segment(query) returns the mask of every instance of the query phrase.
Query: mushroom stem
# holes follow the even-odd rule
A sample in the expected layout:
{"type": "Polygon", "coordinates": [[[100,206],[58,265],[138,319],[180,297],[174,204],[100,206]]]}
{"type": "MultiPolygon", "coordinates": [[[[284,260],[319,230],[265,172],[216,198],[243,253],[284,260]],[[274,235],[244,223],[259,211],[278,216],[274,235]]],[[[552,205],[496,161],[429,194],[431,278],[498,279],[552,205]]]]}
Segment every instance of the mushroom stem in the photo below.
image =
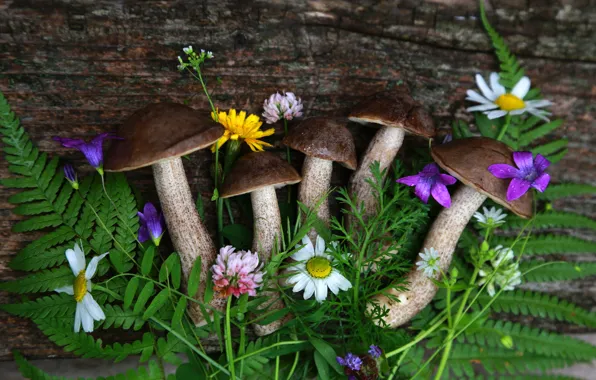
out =
{"type": "Polygon", "coordinates": [[[368,146],[367,150],[362,158],[358,168],[353,174],[350,179],[350,194],[357,197],[359,204],[364,202],[365,216],[369,216],[375,213],[377,209],[377,201],[375,197],[378,196],[367,182],[368,179],[375,180],[369,168],[375,161],[379,162],[381,172],[389,167],[392,163],[403,142],[405,133],[402,128],[392,127],[382,127],[375,135],[368,146]]]}
{"type": "MultiPolygon", "coordinates": [[[[463,186],[455,192],[452,198],[452,204],[450,208],[446,208],[441,211],[433,223],[424,241],[423,248],[435,248],[439,254],[439,266],[444,274],[448,270],[458,241],[463,231],[475,212],[482,204],[486,200],[487,196],[468,186],[463,186]]],[[[373,302],[388,308],[390,313],[384,318],[386,324],[393,328],[400,326],[408,321],[428,305],[432,300],[436,292],[437,288],[429,278],[414,266],[406,277],[406,283],[408,283],[409,290],[402,292],[391,290],[391,294],[401,301],[395,302],[382,295],[374,297],[373,302]]],[[[422,260],[419,256],[417,260],[422,260]]]]}
{"type": "MultiPolygon", "coordinates": [[[[275,188],[272,186],[268,186],[251,192],[251,199],[253,211],[254,223],[253,251],[258,252],[263,262],[268,262],[275,248],[280,249],[281,235],[281,220],[275,188]]],[[[286,307],[278,293],[274,291],[264,291],[261,295],[275,301],[273,303],[267,302],[258,307],[260,309],[269,308],[272,310],[280,310],[286,307]]],[[[275,321],[267,325],[254,325],[255,333],[259,336],[269,335],[282,327],[286,319],[282,318],[275,321]]]]}
{"type": "MultiPolygon", "coordinates": [[[[217,252],[207,230],[201,222],[193,201],[181,157],[160,161],[152,165],[156,187],[170,236],[173,244],[180,257],[184,280],[188,279],[196,258],[201,257],[201,279],[207,279],[209,268],[216,259],[217,252]]],[[[204,316],[196,303],[190,303],[194,306],[189,307],[189,312],[195,324],[200,325],[205,323],[204,316]]],[[[221,311],[225,310],[225,300],[214,298],[210,305],[214,308],[221,311]]],[[[206,282],[202,281],[195,297],[199,300],[203,300],[206,282]]]]}
{"type": "MultiPolygon", "coordinates": [[[[318,205],[317,214],[318,218],[328,225],[330,220],[330,215],[327,194],[329,190],[333,165],[332,161],[310,156],[306,156],[302,169],[302,180],[299,186],[298,193],[298,200],[311,209],[315,209],[318,205]]],[[[307,234],[311,240],[315,245],[316,232],[314,228],[307,234]]]]}

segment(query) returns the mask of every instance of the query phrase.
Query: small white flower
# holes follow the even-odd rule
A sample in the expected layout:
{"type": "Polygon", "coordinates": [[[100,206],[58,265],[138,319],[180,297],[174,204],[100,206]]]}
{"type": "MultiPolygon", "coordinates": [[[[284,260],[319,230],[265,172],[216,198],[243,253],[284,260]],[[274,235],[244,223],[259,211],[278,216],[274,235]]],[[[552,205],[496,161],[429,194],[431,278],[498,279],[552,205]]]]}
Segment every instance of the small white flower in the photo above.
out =
{"type": "Polygon", "coordinates": [[[440,272],[439,263],[439,253],[435,248],[431,247],[432,248],[424,248],[424,252],[420,252],[419,256],[422,260],[415,263],[418,267],[417,270],[423,271],[426,276],[430,278],[435,276],[436,273],[440,272]]]}
{"type": "Polygon", "coordinates": [[[514,252],[509,248],[499,245],[492,250],[496,252],[496,254],[490,262],[490,266],[485,266],[485,269],[479,271],[479,276],[482,278],[478,281],[478,285],[481,286],[485,284],[491,276],[493,276],[491,281],[486,287],[488,294],[492,297],[496,294],[495,285],[497,285],[505,291],[513,290],[517,285],[521,284],[521,273],[519,270],[519,264],[513,262],[514,256],[514,252]]]}
{"type": "Polygon", "coordinates": [[[212,59],[214,56],[212,52],[211,51],[207,51],[206,56],[208,59],[212,59]]]}
{"type": "Polygon", "coordinates": [[[484,79],[480,74],[476,74],[476,81],[482,95],[477,92],[472,90],[468,90],[466,100],[472,101],[481,104],[479,105],[467,108],[468,112],[481,111],[487,115],[489,119],[494,119],[502,117],[508,114],[513,115],[520,115],[527,112],[544,120],[549,121],[547,117],[550,113],[539,108],[550,106],[552,103],[547,100],[523,100],[530,90],[530,79],[524,75],[513,88],[510,93],[507,93],[505,87],[499,83],[499,74],[494,72],[490,74],[490,86],[486,83],[484,79]]]}
{"type": "Polygon", "coordinates": [[[184,53],[187,54],[187,55],[192,53],[193,51],[193,49],[191,45],[187,46],[189,47],[183,48],[184,53]]]}
{"type": "Polygon", "coordinates": [[[99,305],[94,299],[90,292],[92,285],[91,280],[95,274],[100,260],[104,258],[109,253],[105,253],[92,259],[86,269],[85,267],[86,263],[83,251],[79,245],[75,243],[74,249],[67,249],[65,254],[75,278],[73,284],[55,289],[56,292],[72,295],[77,303],[76,307],[74,327],[74,332],[78,333],[82,324],[84,332],[92,332],[94,327],[94,321],[100,321],[105,319],[105,314],[99,305]]]}
{"type": "Polygon", "coordinates": [[[493,228],[505,223],[505,219],[507,216],[507,214],[503,212],[503,210],[499,208],[492,207],[489,209],[483,206],[483,213],[475,212],[473,216],[482,227],[489,228],[493,228]]]}
{"type": "Polygon", "coordinates": [[[302,240],[303,247],[291,256],[298,263],[288,268],[288,270],[296,273],[289,277],[287,281],[288,284],[294,284],[293,292],[299,292],[304,290],[303,298],[307,299],[311,298],[313,294],[318,302],[322,302],[327,298],[328,290],[337,295],[340,290],[346,291],[352,287],[350,281],[345,278],[337,269],[332,266],[333,258],[328,252],[326,248],[324,239],[319,236],[316,239],[316,248],[306,235],[302,240]]]}

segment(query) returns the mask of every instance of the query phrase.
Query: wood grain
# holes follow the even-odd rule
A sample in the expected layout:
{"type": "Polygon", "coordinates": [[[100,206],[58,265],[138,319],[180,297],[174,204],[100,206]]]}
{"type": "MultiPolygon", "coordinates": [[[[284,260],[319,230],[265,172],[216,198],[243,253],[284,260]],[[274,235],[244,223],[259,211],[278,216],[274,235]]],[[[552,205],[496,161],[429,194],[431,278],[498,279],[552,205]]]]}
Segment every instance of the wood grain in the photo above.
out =
{"type": "MultiPolygon", "coordinates": [[[[208,63],[205,72],[219,108],[236,107],[260,114],[263,100],[277,90],[295,91],[305,102],[306,116],[325,115],[345,116],[348,109],[364,96],[406,82],[415,97],[429,108],[439,127],[446,130],[455,116],[470,121],[464,100],[466,89],[474,87],[473,77],[476,72],[486,73],[497,68],[487,38],[478,23],[476,1],[470,0],[311,1],[307,0],[209,1],[161,1],[5,0],[0,3],[0,87],[32,137],[44,151],[58,153],[84,168],[79,154],[61,149],[50,136],[90,136],[99,131],[111,130],[136,109],[154,101],[187,101],[192,108],[209,109],[198,83],[176,71],[176,57],[187,44],[213,51],[216,58],[208,63]]],[[[566,119],[565,127],[552,136],[569,138],[569,155],[550,170],[555,182],[569,181],[596,184],[595,83],[596,57],[596,2],[592,0],[508,0],[489,3],[490,19],[522,61],[534,83],[542,88],[544,96],[554,102],[553,114],[566,119]]],[[[11,358],[10,349],[18,349],[29,357],[69,356],[49,342],[30,322],[0,313],[0,361],[11,358]]],[[[11,214],[7,199],[14,191],[0,187],[0,279],[7,280],[22,275],[6,268],[11,257],[36,235],[11,233],[10,228],[21,217],[11,214]]],[[[205,202],[208,229],[214,231],[214,207],[208,202],[212,185],[209,174],[210,153],[201,151],[184,164],[193,194],[201,193],[205,202]]],[[[589,279],[550,289],[588,308],[596,308],[596,291],[589,279]]],[[[555,208],[596,217],[596,198],[590,197],[554,203],[555,208]]],[[[129,177],[152,200],[156,200],[150,169],[135,172],[129,177]]],[[[368,131],[350,124],[360,153],[372,135],[368,131]]],[[[345,184],[348,170],[334,168],[333,184],[345,184]]],[[[18,302],[18,296],[1,293],[0,302],[18,302]]],[[[0,178],[8,177],[7,162],[0,161],[0,178]]],[[[593,240],[591,231],[574,232],[593,240]]],[[[418,143],[406,137],[405,146],[418,143]]]]}

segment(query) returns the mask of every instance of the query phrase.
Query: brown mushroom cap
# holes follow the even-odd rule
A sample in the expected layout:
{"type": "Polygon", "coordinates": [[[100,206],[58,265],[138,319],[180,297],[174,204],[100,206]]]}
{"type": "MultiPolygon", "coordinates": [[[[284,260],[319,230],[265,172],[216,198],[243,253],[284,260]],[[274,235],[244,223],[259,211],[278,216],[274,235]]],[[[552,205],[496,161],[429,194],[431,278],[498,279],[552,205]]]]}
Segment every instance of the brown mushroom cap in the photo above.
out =
{"type": "Polygon", "coordinates": [[[515,201],[507,202],[506,195],[509,181],[497,178],[488,171],[488,167],[493,164],[507,164],[515,166],[512,155],[512,149],[502,142],[484,137],[473,137],[462,139],[457,139],[441,145],[432,145],[431,154],[436,163],[467,186],[471,187],[512,211],[523,218],[532,218],[533,211],[532,207],[533,195],[530,191],[515,201]]]}
{"type": "Polygon", "coordinates": [[[310,156],[339,163],[351,170],[355,170],[357,166],[357,159],[355,147],[352,135],[345,126],[345,119],[338,119],[323,117],[313,117],[304,120],[289,132],[287,136],[283,139],[283,143],[293,149],[301,152],[308,156],[310,156]]]}
{"type": "Polygon", "coordinates": [[[222,186],[220,196],[226,198],[252,192],[264,187],[273,186],[277,188],[297,183],[301,181],[301,177],[291,165],[273,153],[267,152],[250,152],[237,160],[227,176],[222,186]]]}
{"type": "Polygon", "coordinates": [[[434,123],[429,113],[416,101],[411,96],[405,87],[397,87],[390,91],[379,92],[367,98],[356,105],[352,110],[349,116],[350,121],[380,124],[387,127],[392,127],[401,128],[410,133],[427,138],[433,137],[436,133],[434,123]]]}
{"type": "Polygon", "coordinates": [[[135,112],[131,117],[126,120],[117,133],[124,140],[113,140],[111,145],[105,157],[105,170],[110,171],[127,171],[151,165],[161,160],[178,157],[188,154],[211,145],[223,135],[224,129],[213,121],[207,113],[200,112],[181,104],[171,103],[155,103],[147,106],[135,112]]]}

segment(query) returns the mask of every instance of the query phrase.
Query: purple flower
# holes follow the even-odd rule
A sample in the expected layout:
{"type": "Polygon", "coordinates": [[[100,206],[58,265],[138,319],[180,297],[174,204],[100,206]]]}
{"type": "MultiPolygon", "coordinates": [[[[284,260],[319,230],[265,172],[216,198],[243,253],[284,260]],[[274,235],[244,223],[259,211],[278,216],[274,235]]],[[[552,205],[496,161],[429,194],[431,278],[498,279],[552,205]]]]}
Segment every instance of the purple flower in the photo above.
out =
{"type": "Polygon", "coordinates": [[[339,355],[336,359],[339,364],[351,370],[356,371],[360,371],[362,363],[363,363],[361,358],[351,353],[347,353],[345,357],[346,358],[339,357],[339,355]]]}
{"type": "Polygon", "coordinates": [[[268,100],[264,100],[264,111],[263,116],[268,124],[272,124],[281,119],[292,120],[293,118],[302,116],[303,105],[300,98],[297,98],[293,92],[285,92],[282,94],[276,93],[271,95],[268,100]]]}
{"type": "Polygon", "coordinates": [[[68,164],[65,164],[63,168],[65,177],[70,183],[73,189],[78,190],[79,188],[79,184],[77,179],[77,175],[72,165],[68,164]]]}
{"type": "Polygon", "coordinates": [[[534,159],[531,152],[513,152],[513,159],[517,168],[507,164],[494,164],[488,167],[489,172],[498,178],[503,179],[512,178],[507,191],[507,200],[512,201],[521,197],[532,187],[542,193],[547,187],[551,178],[545,171],[551,163],[544,157],[538,153],[534,159]]]}
{"type": "Polygon", "coordinates": [[[445,174],[440,174],[438,165],[435,163],[429,163],[418,175],[404,177],[397,180],[398,183],[404,184],[410,186],[415,186],[415,193],[424,203],[428,202],[429,195],[432,195],[435,200],[444,207],[449,208],[451,204],[451,199],[448,191],[445,185],[453,185],[456,181],[455,177],[445,174]]]}
{"type": "Polygon", "coordinates": [[[370,347],[368,352],[374,359],[378,358],[382,355],[382,351],[378,346],[374,345],[370,345],[370,347]]]}
{"type": "Polygon", "coordinates": [[[95,168],[103,176],[103,152],[102,148],[104,139],[122,139],[110,133],[103,133],[98,135],[89,142],[79,139],[63,138],[55,136],[53,139],[61,143],[64,147],[77,149],[81,151],[91,166],[95,168]]]}
{"type": "Polygon", "coordinates": [[[138,212],[137,214],[141,223],[138,233],[138,238],[141,243],[151,239],[156,246],[158,246],[165,230],[163,215],[157,211],[152,203],[149,202],[144,205],[144,213],[138,212]]]}

